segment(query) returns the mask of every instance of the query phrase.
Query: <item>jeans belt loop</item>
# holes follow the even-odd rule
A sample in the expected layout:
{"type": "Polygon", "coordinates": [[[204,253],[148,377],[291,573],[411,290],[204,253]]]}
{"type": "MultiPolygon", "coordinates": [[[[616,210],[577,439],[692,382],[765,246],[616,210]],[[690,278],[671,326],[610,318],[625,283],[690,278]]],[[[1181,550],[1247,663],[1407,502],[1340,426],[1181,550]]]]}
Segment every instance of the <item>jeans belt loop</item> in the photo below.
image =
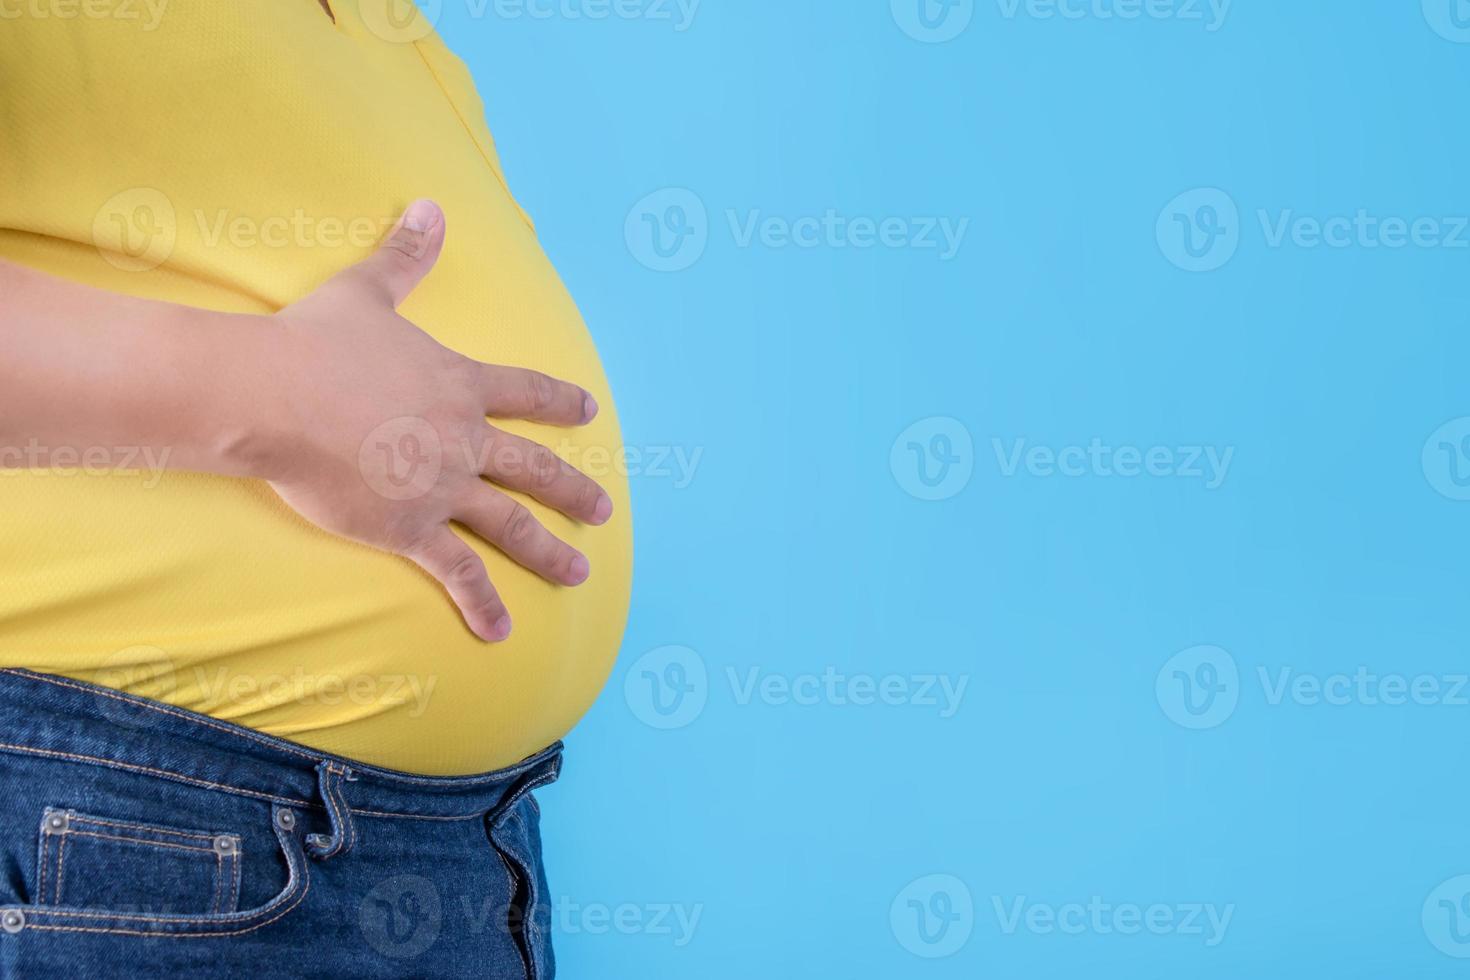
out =
{"type": "Polygon", "coordinates": [[[342,787],[343,781],[351,779],[351,771],[339,764],[330,760],[324,760],[316,766],[320,792],[330,820],[330,835],[312,834],[306,837],[307,851],[316,860],[326,860],[340,853],[348,853],[356,843],[357,835],[351,811],[345,799],[342,787]]]}

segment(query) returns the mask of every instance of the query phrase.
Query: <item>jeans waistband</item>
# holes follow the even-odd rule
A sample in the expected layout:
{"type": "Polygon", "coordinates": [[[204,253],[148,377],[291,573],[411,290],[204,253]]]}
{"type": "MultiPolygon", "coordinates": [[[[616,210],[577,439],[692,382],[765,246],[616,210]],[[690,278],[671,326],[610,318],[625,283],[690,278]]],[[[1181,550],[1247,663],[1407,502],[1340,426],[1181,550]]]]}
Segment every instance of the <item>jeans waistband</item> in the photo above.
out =
{"type": "Polygon", "coordinates": [[[481,775],[446,777],[422,776],[369,766],[184,709],[64,677],[10,668],[0,669],[0,752],[18,752],[85,764],[98,765],[293,806],[333,809],[344,805],[353,816],[431,819],[467,819],[507,810],[532,789],[555,780],[560,773],[562,746],[559,742],[516,765],[481,775]]]}

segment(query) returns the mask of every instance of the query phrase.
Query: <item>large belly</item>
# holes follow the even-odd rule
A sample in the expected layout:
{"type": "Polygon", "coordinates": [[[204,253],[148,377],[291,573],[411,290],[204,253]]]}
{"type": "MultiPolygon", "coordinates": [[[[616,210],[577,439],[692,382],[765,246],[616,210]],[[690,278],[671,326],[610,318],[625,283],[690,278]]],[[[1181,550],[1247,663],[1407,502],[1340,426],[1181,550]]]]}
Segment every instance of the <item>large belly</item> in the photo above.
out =
{"type": "Polygon", "coordinates": [[[511,640],[490,648],[473,638],[438,585],[404,560],[334,538],[298,519],[263,483],[153,470],[146,456],[128,473],[21,471],[0,475],[0,661],[123,688],[374,764],[429,773],[471,773],[513,762],[565,734],[596,696],[616,655],[627,607],[631,569],[631,523],[613,400],[587,328],[499,177],[493,148],[463,70],[434,39],[396,44],[373,35],[342,9],[333,28],[313,0],[275,2],[276,22],[251,25],[255,5],[175,0],[155,31],[144,33],[97,21],[21,22],[0,36],[0,187],[0,257],[105,288],[223,310],[270,313],[369,251],[381,225],[417,196],[433,196],[448,215],[448,243],[439,265],[401,311],[448,346],[480,360],[535,367],[586,385],[604,408],[596,423],[574,431],[513,422],[505,427],[546,443],[599,479],[615,501],[616,517],[603,528],[584,528],[527,499],[549,528],[590,557],[594,576],[577,590],[547,584],[475,541],[517,624],[511,640]]]}

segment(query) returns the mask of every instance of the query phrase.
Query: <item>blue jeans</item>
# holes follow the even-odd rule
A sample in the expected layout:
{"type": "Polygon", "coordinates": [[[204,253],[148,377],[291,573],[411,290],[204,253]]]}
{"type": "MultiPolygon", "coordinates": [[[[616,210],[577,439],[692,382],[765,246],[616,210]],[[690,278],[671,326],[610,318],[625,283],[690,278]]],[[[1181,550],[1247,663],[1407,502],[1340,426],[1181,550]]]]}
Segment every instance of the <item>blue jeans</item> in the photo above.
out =
{"type": "Polygon", "coordinates": [[[533,790],[556,779],[562,759],[559,743],[511,769],[480,776],[444,778],[416,776],[368,767],[188,711],[75,681],[18,670],[0,670],[0,977],[479,977],[551,980],[555,971],[548,930],[550,913],[533,790]]]}

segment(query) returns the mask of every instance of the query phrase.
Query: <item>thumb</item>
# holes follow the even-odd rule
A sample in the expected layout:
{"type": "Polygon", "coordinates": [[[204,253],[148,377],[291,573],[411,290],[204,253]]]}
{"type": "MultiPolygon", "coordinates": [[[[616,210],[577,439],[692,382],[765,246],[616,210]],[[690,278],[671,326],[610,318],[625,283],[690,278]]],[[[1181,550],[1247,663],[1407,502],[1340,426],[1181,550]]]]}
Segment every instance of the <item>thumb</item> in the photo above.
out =
{"type": "Polygon", "coordinates": [[[356,274],[367,277],[383,287],[395,308],[401,304],[434,266],[442,250],[445,237],[445,219],[442,211],[433,201],[422,199],[412,203],[374,254],[355,267],[356,274]]]}

